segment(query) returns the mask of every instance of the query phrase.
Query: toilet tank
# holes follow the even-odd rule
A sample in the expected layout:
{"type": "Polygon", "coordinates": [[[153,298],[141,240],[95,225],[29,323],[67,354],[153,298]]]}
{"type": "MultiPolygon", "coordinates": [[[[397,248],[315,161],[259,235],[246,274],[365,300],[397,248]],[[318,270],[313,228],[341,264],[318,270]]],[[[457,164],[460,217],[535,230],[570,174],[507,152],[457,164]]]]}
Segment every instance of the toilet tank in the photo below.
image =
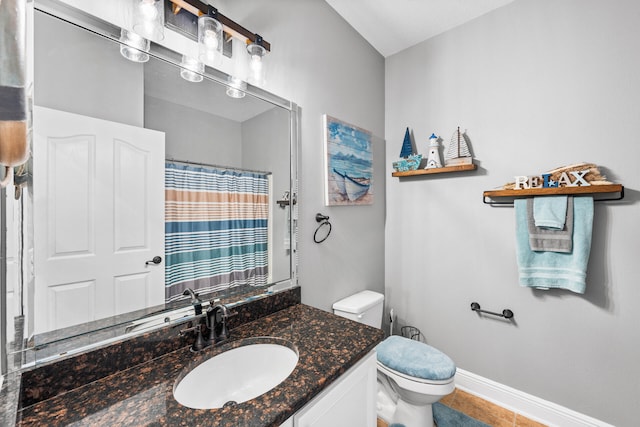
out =
{"type": "Polygon", "coordinates": [[[382,322],[383,306],[384,295],[370,290],[365,290],[340,300],[333,304],[333,308],[334,314],[343,317],[381,329],[382,322]]]}

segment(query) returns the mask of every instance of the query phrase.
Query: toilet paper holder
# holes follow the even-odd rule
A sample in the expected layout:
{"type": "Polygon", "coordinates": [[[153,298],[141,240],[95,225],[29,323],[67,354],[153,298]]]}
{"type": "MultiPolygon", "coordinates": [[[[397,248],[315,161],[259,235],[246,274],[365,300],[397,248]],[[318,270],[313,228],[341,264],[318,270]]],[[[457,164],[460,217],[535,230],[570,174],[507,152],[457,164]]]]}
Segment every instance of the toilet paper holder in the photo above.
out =
{"type": "Polygon", "coordinates": [[[510,319],[514,317],[514,312],[509,309],[505,309],[500,313],[484,310],[482,310],[480,304],[476,302],[472,302],[471,305],[471,310],[479,313],[483,313],[505,318],[506,319],[510,319]]]}

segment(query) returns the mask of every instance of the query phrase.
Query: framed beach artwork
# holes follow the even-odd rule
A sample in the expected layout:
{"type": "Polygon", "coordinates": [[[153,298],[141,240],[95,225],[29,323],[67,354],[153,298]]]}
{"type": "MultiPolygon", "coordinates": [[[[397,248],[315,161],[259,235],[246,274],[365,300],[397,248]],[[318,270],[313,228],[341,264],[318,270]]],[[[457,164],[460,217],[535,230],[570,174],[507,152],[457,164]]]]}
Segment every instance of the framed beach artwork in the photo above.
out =
{"type": "Polygon", "coordinates": [[[344,205],[368,205],[373,204],[372,180],[373,174],[373,156],[371,144],[371,132],[324,114],[323,117],[325,153],[325,202],[327,206],[344,205]]]}

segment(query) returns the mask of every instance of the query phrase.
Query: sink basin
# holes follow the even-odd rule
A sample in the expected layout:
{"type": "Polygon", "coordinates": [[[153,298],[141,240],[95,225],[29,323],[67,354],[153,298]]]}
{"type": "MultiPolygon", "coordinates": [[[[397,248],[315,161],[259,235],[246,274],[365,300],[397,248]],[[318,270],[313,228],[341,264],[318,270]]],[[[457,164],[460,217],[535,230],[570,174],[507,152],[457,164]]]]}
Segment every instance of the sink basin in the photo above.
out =
{"type": "Polygon", "coordinates": [[[288,346],[272,342],[255,342],[228,350],[209,359],[192,369],[174,388],[174,397],[181,405],[196,409],[213,409],[244,402],[259,396],[275,387],[287,378],[294,369],[298,361],[298,353],[288,346]]]}

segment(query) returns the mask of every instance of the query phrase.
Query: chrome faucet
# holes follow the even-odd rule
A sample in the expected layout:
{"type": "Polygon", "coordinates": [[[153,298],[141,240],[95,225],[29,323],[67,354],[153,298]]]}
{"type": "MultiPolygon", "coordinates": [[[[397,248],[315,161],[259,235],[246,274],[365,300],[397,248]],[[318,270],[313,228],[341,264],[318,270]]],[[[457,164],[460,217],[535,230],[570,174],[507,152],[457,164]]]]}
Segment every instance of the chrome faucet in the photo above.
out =
{"type": "Polygon", "coordinates": [[[191,347],[191,350],[196,352],[216,343],[227,339],[230,335],[227,322],[228,318],[238,314],[237,312],[230,312],[226,306],[222,304],[214,304],[213,300],[206,312],[205,324],[200,322],[205,315],[197,315],[194,320],[195,326],[191,322],[189,327],[180,331],[180,335],[183,336],[192,331],[195,332],[195,341],[191,347]],[[208,330],[208,335],[204,339],[205,325],[208,330]]]}
{"type": "Polygon", "coordinates": [[[199,295],[196,293],[190,288],[186,288],[183,293],[184,296],[190,296],[191,304],[201,302],[200,298],[199,300],[199,295]]]}
{"type": "Polygon", "coordinates": [[[227,322],[227,320],[230,316],[229,312],[226,306],[222,304],[218,304],[214,306],[210,306],[207,310],[207,325],[209,329],[209,334],[208,339],[211,344],[224,340],[229,337],[229,332],[227,322]]]}

